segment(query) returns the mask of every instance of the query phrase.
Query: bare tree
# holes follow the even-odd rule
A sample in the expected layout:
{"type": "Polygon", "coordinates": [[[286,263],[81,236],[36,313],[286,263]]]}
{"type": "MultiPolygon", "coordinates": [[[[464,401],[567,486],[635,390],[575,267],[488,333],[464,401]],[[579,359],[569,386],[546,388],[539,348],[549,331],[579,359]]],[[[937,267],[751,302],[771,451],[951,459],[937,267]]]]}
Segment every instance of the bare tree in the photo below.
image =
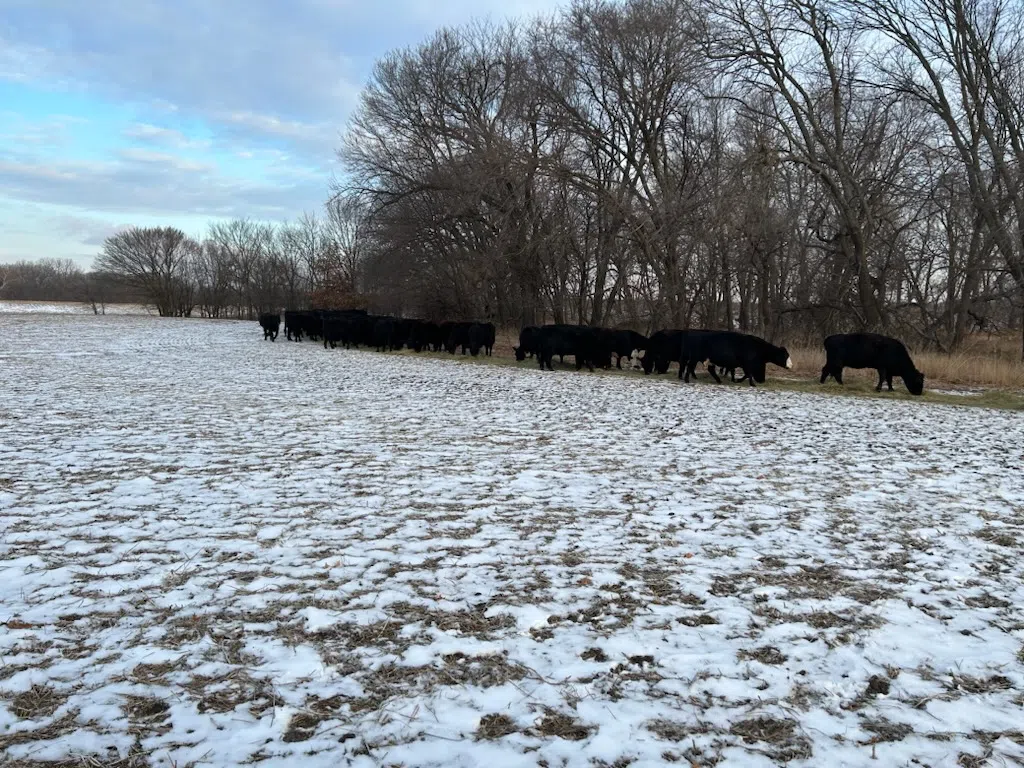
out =
{"type": "Polygon", "coordinates": [[[271,225],[244,219],[236,219],[225,222],[215,222],[210,227],[208,239],[227,259],[231,266],[232,284],[240,317],[252,319],[261,311],[273,308],[276,297],[267,294],[262,262],[267,258],[274,236],[274,230],[271,225]]]}
{"type": "Polygon", "coordinates": [[[94,269],[114,275],[141,292],[157,309],[161,316],[187,316],[191,314],[194,289],[192,265],[200,249],[199,243],[173,227],[151,228],[133,227],[105,239],[102,251],[95,259],[94,269]]]}
{"type": "Polygon", "coordinates": [[[1000,0],[846,0],[868,28],[883,33],[894,44],[882,60],[883,85],[927,108],[945,129],[948,149],[958,159],[978,217],[978,222],[1002,258],[1004,267],[1017,285],[1024,313],[1024,187],[1021,182],[1024,165],[1024,8],[1019,3],[1000,0]]]}

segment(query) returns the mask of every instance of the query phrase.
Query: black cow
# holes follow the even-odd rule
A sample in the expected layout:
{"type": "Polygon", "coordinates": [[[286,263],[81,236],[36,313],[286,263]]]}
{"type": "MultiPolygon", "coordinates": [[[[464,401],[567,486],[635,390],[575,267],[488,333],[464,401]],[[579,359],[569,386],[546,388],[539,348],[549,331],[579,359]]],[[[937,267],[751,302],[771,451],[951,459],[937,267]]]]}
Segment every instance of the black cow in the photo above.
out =
{"type": "Polygon", "coordinates": [[[344,344],[349,334],[350,318],[342,316],[335,316],[325,315],[322,319],[322,324],[321,333],[325,350],[330,345],[333,350],[339,342],[344,344]]]}
{"type": "Polygon", "coordinates": [[[635,351],[646,351],[648,344],[648,338],[639,333],[631,330],[599,329],[611,354],[617,356],[616,367],[621,370],[621,361],[623,357],[631,358],[635,351]]]}
{"type": "Polygon", "coordinates": [[[287,340],[301,341],[303,327],[302,317],[305,313],[304,311],[292,310],[285,310],[284,315],[284,323],[287,340]]]}
{"type": "Polygon", "coordinates": [[[747,380],[752,387],[766,380],[766,365],[770,363],[788,369],[792,367],[792,361],[786,347],[778,347],[759,337],[734,331],[719,331],[691,330],[682,334],[680,340],[681,378],[688,382],[697,363],[707,362],[707,370],[717,383],[722,383],[715,367],[728,369],[742,367],[744,374],[740,381],[747,380]]]}
{"type": "Polygon", "coordinates": [[[408,348],[416,352],[427,351],[438,351],[440,344],[439,340],[440,334],[440,327],[435,323],[428,321],[413,321],[406,341],[408,348]]]}
{"type": "Polygon", "coordinates": [[[442,324],[442,334],[444,341],[445,350],[450,354],[455,354],[456,349],[461,349],[461,354],[465,355],[468,351],[470,347],[470,329],[473,323],[460,321],[451,321],[442,324]]]}
{"type": "Polygon", "coordinates": [[[488,323],[471,323],[467,332],[467,337],[470,354],[475,357],[483,350],[486,356],[491,356],[495,340],[495,325],[488,323]]]}
{"type": "Polygon", "coordinates": [[[648,339],[644,355],[641,361],[645,376],[655,372],[662,374],[666,373],[672,362],[679,362],[681,335],[685,331],[678,329],[662,329],[652,334],[648,339]]]}
{"type": "Polygon", "coordinates": [[[356,316],[352,318],[349,330],[348,344],[346,346],[352,345],[357,348],[360,346],[372,346],[374,343],[374,334],[377,322],[387,318],[380,316],[367,314],[360,316],[356,316]]]}
{"type": "Polygon", "coordinates": [[[900,376],[910,393],[917,396],[923,394],[924,374],[917,370],[904,344],[897,339],[883,335],[871,333],[833,334],[824,340],[827,359],[821,373],[820,383],[824,383],[830,375],[842,386],[842,368],[847,367],[859,369],[872,368],[877,370],[879,378],[875,391],[880,393],[884,381],[888,386],[888,390],[893,391],[892,376],[900,376]]]}
{"type": "Polygon", "coordinates": [[[385,316],[377,319],[374,325],[372,343],[377,352],[381,352],[401,349],[405,344],[410,326],[410,320],[385,316]]]}
{"type": "Polygon", "coordinates": [[[538,327],[534,326],[526,326],[521,329],[519,337],[519,345],[512,348],[515,354],[515,359],[520,362],[524,360],[529,356],[532,356],[538,352],[538,327]]]}
{"type": "Polygon", "coordinates": [[[310,310],[292,311],[286,310],[284,319],[287,339],[299,341],[305,336],[314,341],[318,340],[321,332],[322,321],[319,312],[310,310]]]}
{"type": "Polygon", "coordinates": [[[321,324],[321,335],[323,339],[325,349],[329,346],[334,349],[338,343],[342,343],[346,349],[354,342],[358,325],[367,314],[365,310],[325,310],[320,312],[321,324]]]}
{"type": "Polygon", "coordinates": [[[552,363],[554,355],[574,355],[576,370],[580,370],[585,364],[591,372],[595,366],[610,365],[610,352],[607,344],[597,328],[574,325],[542,325],[537,331],[537,356],[541,370],[553,370],[552,363]]]}
{"type": "Polygon", "coordinates": [[[281,319],[280,314],[268,313],[261,313],[258,318],[259,324],[263,330],[264,334],[264,340],[268,339],[275,341],[280,329],[281,319]]]}

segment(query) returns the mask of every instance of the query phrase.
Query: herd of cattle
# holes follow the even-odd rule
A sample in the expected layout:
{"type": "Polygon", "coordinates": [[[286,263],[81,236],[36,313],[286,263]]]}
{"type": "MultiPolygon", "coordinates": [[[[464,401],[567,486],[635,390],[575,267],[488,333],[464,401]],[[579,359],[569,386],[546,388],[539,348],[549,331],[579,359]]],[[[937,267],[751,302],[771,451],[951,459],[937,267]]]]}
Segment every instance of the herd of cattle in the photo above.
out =
{"type": "MultiPolygon", "coordinates": [[[[576,369],[610,368],[613,362],[621,370],[623,360],[638,360],[645,374],[665,374],[674,361],[679,367],[679,378],[689,382],[698,364],[703,364],[714,381],[721,383],[720,374],[728,374],[733,381],[765,382],[767,364],[792,369],[792,360],[785,347],[776,346],[759,337],[739,332],[698,329],[662,329],[647,337],[634,331],[561,324],[523,327],[513,351],[518,362],[534,356],[542,369],[553,370],[553,357],[573,356],[576,369]]],[[[437,323],[406,318],[372,315],[363,310],[288,310],[284,312],[285,333],[288,340],[322,340],[325,348],[370,346],[380,352],[407,348],[417,352],[425,351],[491,355],[495,342],[495,326],[491,323],[463,322],[437,323]]],[[[911,394],[922,395],[925,375],[916,369],[905,346],[895,338],[871,333],[836,334],[825,338],[826,362],[819,379],[822,384],[831,376],[841,385],[844,367],[876,369],[879,379],[875,391],[881,391],[884,382],[892,392],[892,377],[901,377],[911,394]]],[[[264,313],[258,318],[266,339],[275,340],[281,327],[281,314],[264,313]]]]}

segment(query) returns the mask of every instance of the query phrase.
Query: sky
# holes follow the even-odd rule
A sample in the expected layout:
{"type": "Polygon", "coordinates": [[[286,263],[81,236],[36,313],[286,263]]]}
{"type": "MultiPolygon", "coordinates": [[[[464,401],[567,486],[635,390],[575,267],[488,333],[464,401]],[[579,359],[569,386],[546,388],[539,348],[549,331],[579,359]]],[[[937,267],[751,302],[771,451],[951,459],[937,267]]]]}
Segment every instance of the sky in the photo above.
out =
{"type": "Polygon", "coordinates": [[[174,226],[201,237],[212,220],[244,217],[279,222],[320,211],[337,168],[336,153],[342,132],[376,60],[391,50],[417,44],[441,26],[463,24],[475,18],[502,19],[554,12],[560,0],[157,0],[0,0],[0,263],[39,258],[71,258],[87,269],[106,237],[128,226],[174,226]]]}

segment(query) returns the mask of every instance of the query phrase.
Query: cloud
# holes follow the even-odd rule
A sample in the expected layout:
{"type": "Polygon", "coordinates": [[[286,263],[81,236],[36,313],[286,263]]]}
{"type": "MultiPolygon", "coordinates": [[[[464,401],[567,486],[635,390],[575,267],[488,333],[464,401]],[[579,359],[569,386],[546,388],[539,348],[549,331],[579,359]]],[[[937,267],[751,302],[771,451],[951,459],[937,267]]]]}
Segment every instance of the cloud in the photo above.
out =
{"type": "Polygon", "coordinates": [[[384,4],[339,0],[298,0],[290,4],[274,0],[177,0],[91,0],[85,3],[62,0],[6,0],[7,34],[0,30],[0,78],[68,83],[121,100],[157,104],[235,126],[243,125],[259,135],[283,138],[328,151],[354,105],[374,60],[390,49],[416,43],[440,25],[464,23],[475,16],[532,14],[556,8],[557,0],[472,0],[438,3],[426,0],[392,0],[384,4]]]}
{"type": "Polygon", "coordinates": [[[133,162],[165,167],[184,172],[204,173],[214,170],[214,165],[207,163],[203,163],[187,159],[173,154],[137,148],[127,148],[119,151],[119,155],[124,159],[133,162]]]}
{"type": "Polygon", "coordinates": [[[0,160],[0,186],[14,199],[64,206],[81,206],[86,200],[90,211],[126,216],[130,214],[161,215],[202,215],[212,217],[249,217],[276,220],[294,217],[299,211],[319,209],[324,197],[324,185],[319,176],[295,177],[288,184],[281,173],[262,181],[250,181],[219,173],[214,167],[188,161],[165,153],[123,150],[118,161],[46,163],[0,160]]]}
{"type": "Polygon", "coordinates": [[[47,217],[46,222],[52,230],[57,232],[85,245],[100,247],[108,237],[130,228],[131,224],[115,224],[109,221],[69,214],[59,214],[47,217]]]}
{"type": "Polygon", "coordinates": [[[65,115],[52,115],[42,120],[30,120],[17,113],[3,110],[0,114],[0,146],[4,146],[7,156],[16,152],[51,150],[65,146],[71,141],[71,131],[84,122],[81,118],[65,115]]]}
{"type": "Polygon", "coordinates": [[[181,149],[204,149],[210,147],[210,140],[189,138],[182,132],[175,129],[144,123],[136,123],[123,131],[124,136],[134,140],[181,149]]]}
{"type": "MultiPolygon", "coordinates": [[[[340,136],[375,60],[392,49],[418,44],[441,25],[461,24],[489,14],[495,22],[506,16],[551,11],[563,0],[392,0],[370,3],[359,0],[175,0],[0,0],[0,99],[18,89],[23,101],[0,115],[0,206],[14,222],[30,206],[64,207],[68,216],[91,220],[188,220],[200,228],[208,218],[243,216],[278,221],[320,208],[327,196],[340,136]]],[[[56,252],[86,253],[111,231],[107,225],[57,224],[35,217],[34,246],[49,236],[56,252]]]]}

